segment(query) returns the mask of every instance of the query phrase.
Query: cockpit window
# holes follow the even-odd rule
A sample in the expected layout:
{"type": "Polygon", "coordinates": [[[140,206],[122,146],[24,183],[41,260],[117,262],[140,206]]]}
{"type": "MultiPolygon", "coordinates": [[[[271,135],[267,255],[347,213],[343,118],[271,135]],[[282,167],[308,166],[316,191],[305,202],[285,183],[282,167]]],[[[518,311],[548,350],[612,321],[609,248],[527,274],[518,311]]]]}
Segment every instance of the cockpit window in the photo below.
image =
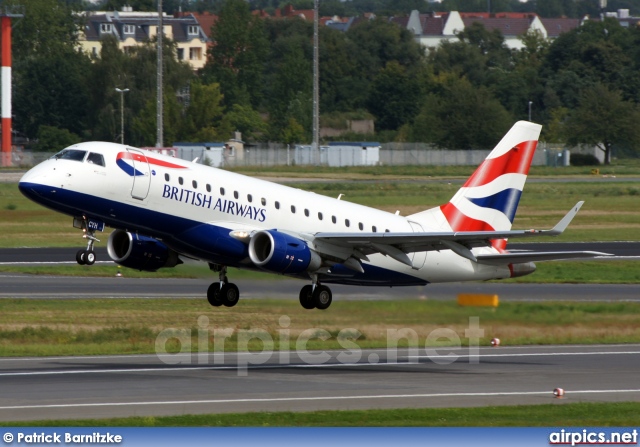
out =
{"type": "Polygon", "coordinates": [[[89,153],[86,160],[88,163],[97,165],[101,166],[105,166],[104,158],[102,154],[94,153],[89,153]]]}
{"type": "Polygon", "coordinates": [[[82,150],[68,149],[64,149],[52,157],[58,159],[64,159],[78,161],[82,162],[87,152],[82,150]]]}

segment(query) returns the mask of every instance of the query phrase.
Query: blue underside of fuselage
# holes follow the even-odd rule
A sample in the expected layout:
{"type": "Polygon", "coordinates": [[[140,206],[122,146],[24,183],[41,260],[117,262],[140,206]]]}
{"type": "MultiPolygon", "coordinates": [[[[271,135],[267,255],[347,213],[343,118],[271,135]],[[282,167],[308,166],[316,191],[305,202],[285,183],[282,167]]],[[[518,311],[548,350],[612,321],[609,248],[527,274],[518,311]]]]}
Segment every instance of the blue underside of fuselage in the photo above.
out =
{"type": "MultiPolygon", "coordinates": [[[[167,246],[180,253],[212,263],[247,269],[255,269],[251,263],[247,264],[248,254],[247,245],[229,236],[229,229],[147,209],[138,206],[59,188],[21,181],[18,188],[26,197],[42,205],[54,210],[74,217],[85,216],[102,221],[110,227],[139,233],[161,239],[167,246]]],[[[364,273],[356,272],[336,263],[331,269],[331,274],[320,275],[319,280],[324,283],[376,286],[399,286],[424,285],[428,283],[419,278],[368,264],[363,264],[364,273]]],[[[306,273],[295,276],[304,279],[309,279],[306,273]]]]}

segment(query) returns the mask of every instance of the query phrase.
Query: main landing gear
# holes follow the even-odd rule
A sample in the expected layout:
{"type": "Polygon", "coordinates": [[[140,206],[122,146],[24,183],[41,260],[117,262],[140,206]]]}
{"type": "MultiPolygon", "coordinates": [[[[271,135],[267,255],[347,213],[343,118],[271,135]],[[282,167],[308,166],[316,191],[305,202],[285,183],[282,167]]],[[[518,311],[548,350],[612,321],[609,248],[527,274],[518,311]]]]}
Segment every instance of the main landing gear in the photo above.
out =
{"type": "Polygon", "coordinates": [[[302,288],[299,295],[299,301],[303,308],[308,309],[313,309],[315,308],[323,310],[328,308],[332,302],[332,293],[329,287],[321,285],[319,282],[315,281],[313,285],[307,285],[302,288]]]}
{"type": "Polygon", "coordinates": [[[219,272],[219,282],[215,282],[210,285],[207,292],[207,298],[209,303],[213,306],[218,307],[222,305],[229,307],[233,307],[238,303],[240,295],[238,287],[234,283],[229,283],[226,275],[227,267],[213,264],[210,265],[211,270],[219,272]]]}
{"type": "MultiPolygon", "coordinates": [[[[228,267],[216,264],[208,264],[211,270],[219,273],[219,281],[212,283],[207,290],[207,297],[208,301],[212,306],[217,307],[221,306],[232,307],[238,303],[240,296],[238,287],[234,283],[229,283],[226,275],[228,267]]],[[[299,295],[299,301],[303,308],[308,309],[326,309],[332,304],[332,293],[329,287],[320,284],[314,276],[312,285],[307,285],[302,288],[299,295]]]]}
{"type": "MultiPolygon", "coordinates": [[[[88,240],[87,244],[87,248],[83,250],[79,250],[76,254],[76,260],[78,264],[83,265],[92,265],[95,263],[96,259],[95,253],[93,249],[95,242],[100,242],[100,240],[95,237],[95,231],[90,229],[87,223],[87,219],[85,218],[80,222],[80,226],[83,231],[83,238],[86,238],[88,240]]],[[[75,227],[75,220],[74,225],[75,227]]]]}

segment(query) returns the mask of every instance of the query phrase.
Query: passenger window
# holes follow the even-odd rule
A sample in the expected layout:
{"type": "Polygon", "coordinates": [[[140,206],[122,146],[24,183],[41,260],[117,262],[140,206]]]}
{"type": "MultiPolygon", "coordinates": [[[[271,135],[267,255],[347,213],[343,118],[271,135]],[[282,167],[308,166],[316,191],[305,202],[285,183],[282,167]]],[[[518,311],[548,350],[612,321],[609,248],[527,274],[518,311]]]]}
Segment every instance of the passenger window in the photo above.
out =
{"type": "Polygon", "coordinates": [[[166,182],[170,181],[170,175],[167,173],[165,173],[164,177],[166,182]]]}
{"type": "Polygon", "coordinates": [[[239,198],[239,194],[238,191],[234,191],[234,198],[237,199],[239,198]]]}
{"type": "Polygon", "coordinates": [[[360,230],[362,231],[363,229],[363,224],[361,223],[358,224],[360,230]]]}
{"type": "Polygon", "coordinates": [[[220,189],[220,195],[223,196],[225,195],[225,190],[222,186],[220,189]]]}
{"type": "Polygon", "coordinates": [[[247,197],[248,202],[251,203],[252,201],[252,195],[250,194],[248,194],[247,197]]]}
{"type": "Polygon", "coordinates": [[[87,162],[91,164],[99,165],[100,166],[105,166],[103,155],[96,153],[90,153],[87,157],[87,162]]]}
{"type": "Polygon", "coordinates": [[[206,188],[207,192],[211,192],[211,186],[210,184],[206,184],[206,188]]]}
{"type": "Polygon", "coordinates": [[[348,227],[350,226],[350,222],[349,219],[345,219],[345,226],[348,227]]]}
{"type": "Polygon", "coordinates": [[[319,220],[323,220],[323,214],[320,212],[318,212],[318,218],[319,220]]]}
{"type": "Polygon", "coordinates": [[[178,179],[180,185],[183,185],[183,179],[184,178],[180,177],[178,179]]]}
{"type": "Polygon", "coordinates": [[[332,221],[335,225],[337,222],[336,216],[332,216],[332,221]]]}
{"type": "Polygon", "coordinates": [[[373,233],[377,232],[377,228],[376,226],[372,226],[372,232],[375,232],[373,233]]]}
{"type": "Polygon", "coordinates": [[[305,208],[304,213],[306,217],[309,217],[309,213],[310,214],[308,209],[306,209],[305,208]]]}
{"type": "Polygon", "coordinates": [[[196,189],[197,189],[197,181],[193,180],[192,183],[193,188],[196,189]]]}
{"type": "Polygon", "coordinates": [[[266,206],[267,203],[265,198],[261,198],[261,204],[264,206],[266,206]]]}
{"type": "Polygon", "coordinates": [[[389,229],[385,229],[385,232],[389,233],[391,231],[389,229]]]}
{"type": "Polygon", "coordinates": [[[276,209],[280,209],[280,204],[277,200],[275,203],[275,207],[276,209]]]}
{"type": "Polygon", "coordinates": [[[296,212],[296,207],[293,205],[291,205],[291,212],[294,213],[296,212]]]}

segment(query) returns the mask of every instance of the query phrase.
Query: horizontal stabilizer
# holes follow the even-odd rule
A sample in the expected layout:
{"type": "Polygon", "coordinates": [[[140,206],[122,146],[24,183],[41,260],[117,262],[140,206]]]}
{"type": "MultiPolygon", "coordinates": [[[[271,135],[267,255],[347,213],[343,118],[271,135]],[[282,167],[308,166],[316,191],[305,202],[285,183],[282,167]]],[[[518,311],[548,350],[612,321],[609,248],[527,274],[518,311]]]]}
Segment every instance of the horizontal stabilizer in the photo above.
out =
{"type": "Polygon", "coordinates": [[[613,255],[606,253],[590,251],[566,251],[564,252],[528,252],[508,253],[498,254],[476,255],[477,262],[481,264],[496,265],[503,265],[542,261],[570,259],[578,259],[582,258],[586,259],[598,257],[608,257],[613,255]]]}

